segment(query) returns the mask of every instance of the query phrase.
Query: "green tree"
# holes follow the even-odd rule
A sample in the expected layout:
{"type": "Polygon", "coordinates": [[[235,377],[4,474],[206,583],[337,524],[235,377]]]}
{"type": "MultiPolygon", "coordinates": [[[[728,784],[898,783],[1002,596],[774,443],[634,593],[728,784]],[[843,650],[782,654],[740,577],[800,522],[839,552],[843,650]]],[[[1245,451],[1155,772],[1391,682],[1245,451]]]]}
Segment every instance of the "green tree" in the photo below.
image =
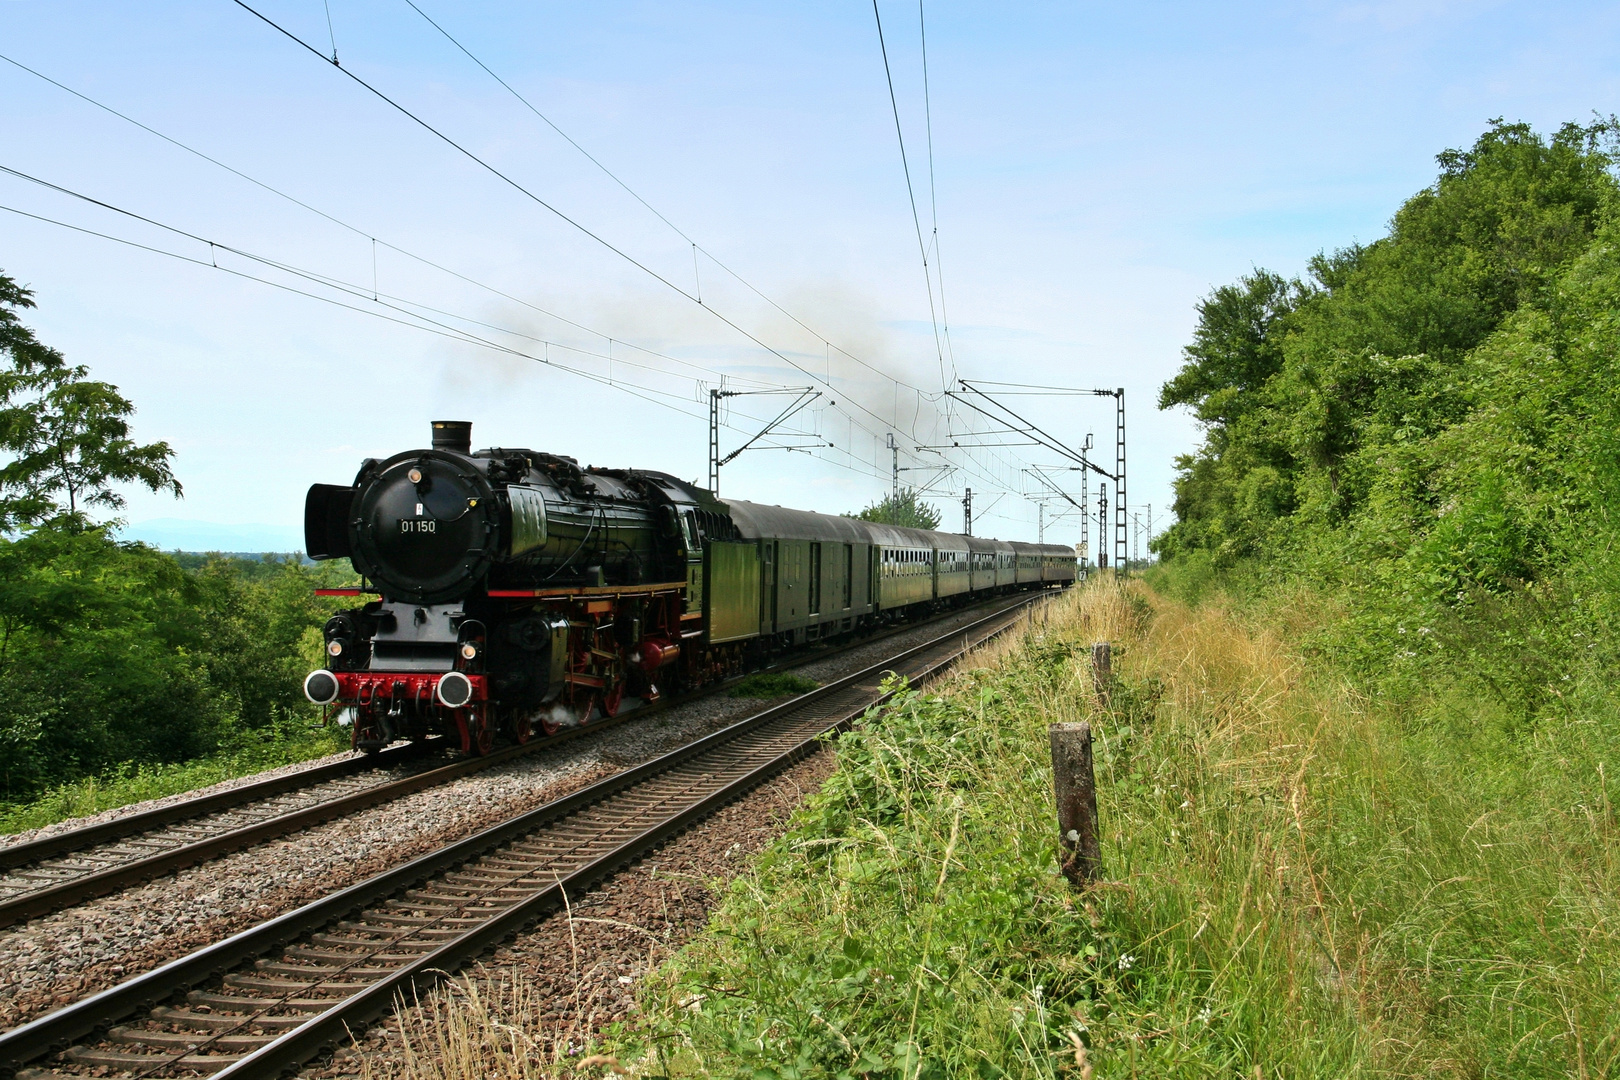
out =
{"type": "Polygon", "coordinates": [[[1254,394],[1283,367],[1282,323],[1310,291],[1298,281],[1289,281],[1266,269],[1257,269],[1234,284],[1217,288],[1197,306],[1199,320],[1192,343],[1183,349],[1184,363],[1177,375],[1160,389],[1159,409],[1189,405],[1200,421],[1210,425],[1227,425],[1254,403],[1254,394]]]}
{"type": "Polygon", "coordinates": [[[1480,407],[1477,350],[1520,312],[1553,305],[1564,274],[1588,248],[1620,200],[1610,148],[1618,126],[1613,118],[1587,126],[1568,124],[1547,138],[1524,125],[1494,121],[1470,149],[1442,152],[1436,181],[1399,207],[1386,237],[1311,259],[1309,283],[1291,282],[1262,269],[1214,292],[1199,305],[1199,322],[1181,370],[1161,389],[1160,407],[1188,406],[1206,427],[1199,452],[1178,459],[1175,524],[1154,546],[1165,557],[1202,549],[1222,562],[1303,542],[1315,543],[1332,530],[1350,530],[1387,546],[1428,525],[1442,504],[1436,479],[1452,463],[1427,451],[1430,442],[1480,407]],[[1375,528],[1357,520],[1368,513],[1379,517],[1375,528]]]}
{"type": "Polygon", "coordinates": [[[861,520],[897,526],[931,530],[937,529],[941,521],[941,513],[931,505],[921,501],[915,491],[907,489],[896,495],[891,495],[854,514],[846,515],[861,520]]]}
{"type": "Polygon", "coordinates": [[[171,468],[172,450],[165,441],[141,445],[130,438],[128,419],[135,408],[112,384],[89,379],[85,365],[69,365],[58,351],[42,344],[18,316],[18,311],[35,306],[31,292],[0,272],[0,352],[7,363],[0,370],[0,451],[11,457],[0,469],[0,529],[7,532],[62,516],[81,522],[90,508],[117,511],[126,501],[113,485],[136,482],[154,492],[169,490],[178,498],[183,491],[171,468]]]}

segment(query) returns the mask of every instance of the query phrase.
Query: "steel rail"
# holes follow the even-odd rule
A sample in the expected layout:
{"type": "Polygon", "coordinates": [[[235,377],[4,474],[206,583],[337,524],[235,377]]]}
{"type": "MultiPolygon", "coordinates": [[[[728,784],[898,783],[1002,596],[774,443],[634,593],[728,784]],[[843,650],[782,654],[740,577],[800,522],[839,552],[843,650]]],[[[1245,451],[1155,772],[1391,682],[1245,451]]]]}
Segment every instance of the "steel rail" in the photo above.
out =
{"type": "MultiPolygon", "coordinates": [[[[551,749],[646,715],[728,690],[742,680],[746,674],[680,695],[672,695],[611,717],[479,757],[471,757],[199,839],[0,899],[0,930],[82,902],[139,885],[160,877],[439,785],[537,751],[551,749]]],[[[397,765],[448,745],[443,738],[433,738],[360,758],[349,759],[136,814],[0,850],[0,871],[24,867],[114,840],[124,839],[356,774],[370,767],[397,765]]],[[[816,653],[795,656],[759,670],[780,671],[830,658],[908,630],[926,627],[929,621],[902,624],[816,653]]],[[[941,620],[971,607],[936,617],[941,620]]]]}
{"type": "Polygon", "coordinates": [[[134,886],[162,876],[435,786],[440,785],[503,762],[535,748],[533,743],[477,758],[467,758],[266,819],[164,851],[139,858],[0,901],[0,929],[88,900],[134,886]]]}
{"type": "MultiPolygon", "coordinates": [[[[1049,592],[1021,596],[977,620],[808,693],[779,704],[650,761],[281,916],[0,1035],[0,1076],[9,1076],[28,1063],[309,934],[602,803],[737,740],[854,688],[880,680],[885,672],[944,647],[949,651],[911,674],[921,682],[961,657],[979,629],[999,623],[976,640],[982,641],[1012,625],[1020,612],[1049,592]]],[[[814,725],[788,747],[717,790],[639,830],[633,838],[461,935],[226,1066],[221,1077],[272,1076],[318,1052],[357,1025],[388,1009],[405,984],[424,987],[541,917],[571,889],[577,893],[807,753],[826,732],[844,726],[888,695],[868,693],[859,702],[843,704],[831,721],[814,725]]]]}

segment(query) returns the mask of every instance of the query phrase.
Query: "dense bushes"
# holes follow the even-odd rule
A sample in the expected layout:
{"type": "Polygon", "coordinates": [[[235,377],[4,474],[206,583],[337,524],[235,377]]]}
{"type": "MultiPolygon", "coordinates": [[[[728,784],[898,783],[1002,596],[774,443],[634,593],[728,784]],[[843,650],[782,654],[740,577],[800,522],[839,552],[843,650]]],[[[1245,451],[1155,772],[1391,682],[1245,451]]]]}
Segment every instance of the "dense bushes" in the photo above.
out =
{"type": "Polygon", "coordinates": [[[1244,564],[1271,586],[1305,580],[1347,606],[1350,619],[1321,638],[1356,669],[1379,679],[1425,684],[1439,670],[1470,680],[1528,719],[1561,699],[1564,674],[1611,649],[1608,627],[1620,609],[1609,553],[1618,537],[1609,510],[1620,490],[1620,188],[1612,173],[1611,122],[1540,137],[1523,125],[1494,124],[1469,151],[1440,154],[1441,176],[1398,210],[1387,238],[1313,259],[1309,284],[1258,271],[1206,299],[1182,372],[1162,389],[1161,406],[1189,405],[1207,425],[1204,446],[1180,461],[1175,524],[1155,546],[1168,560],[1201,561],[1229,573],[1244,564]]]}
{"type": "Polygon", "coordinates": [[[319,751],[333,740],[310,735],[311,712],[301,701],[299,677],[320,658],[318,627],[327,615],[312,591],[321,580],[349,578],[347,565],[314,571],[292,561],[170,556],[141,545],[120,543],[87,513],[122,510],[127,483],[181,496],[168,443],[138,444],[131,435],[132,402],[38,339],[20,315],[36,305],[31,291],[0,272],[0,686],[0,804],[27,800],[54,786],[52,797],[2,812],[0,822],[21,827],[148,796],[319,751]]]}
{"type": "Polygon", "coordinates": [[[347,568],[308,568],[293,560],[191,559],[193,567],[143,545],[118,543],[101,527],[42,527],[0,543],[0,673],[9,691],[0,701],[0,801],[29,799],[41,790],[121,765],[179,762],[282,736],[289,725],[308,727],[314,716],[300,694],[300,677],[319,659],[319,625],[327,613],[312,594],[320,579],[346,573],[347,568]]]}

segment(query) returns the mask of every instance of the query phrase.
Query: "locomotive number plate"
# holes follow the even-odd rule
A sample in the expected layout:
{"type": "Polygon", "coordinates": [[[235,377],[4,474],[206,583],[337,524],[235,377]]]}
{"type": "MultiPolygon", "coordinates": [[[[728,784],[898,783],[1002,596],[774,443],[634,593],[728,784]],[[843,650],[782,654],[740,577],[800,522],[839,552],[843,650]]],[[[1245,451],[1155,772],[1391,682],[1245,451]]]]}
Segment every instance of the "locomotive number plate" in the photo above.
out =
{"type": "Polygon", "coordinates": [[[431,519],[401,519],[400,524],[402,533],[436,533],[437,520],[431,519]]]}

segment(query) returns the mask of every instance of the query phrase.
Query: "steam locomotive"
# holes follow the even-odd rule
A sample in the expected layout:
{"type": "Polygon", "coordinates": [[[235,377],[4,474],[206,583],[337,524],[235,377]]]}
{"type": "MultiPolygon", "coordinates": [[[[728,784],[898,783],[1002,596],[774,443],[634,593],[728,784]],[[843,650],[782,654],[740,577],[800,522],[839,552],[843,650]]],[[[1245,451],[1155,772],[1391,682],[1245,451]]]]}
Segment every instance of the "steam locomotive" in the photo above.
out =
{"type": "Polygon", "coordinates": [[[313,559],[350,558],[363,587],[322,594],[377,598],[333,615],[324,626],[326,664],[304,680],[306,698],[352,725],[354,747],[371,752],[398,739],[448,734],[467,752],[488,753],[501,735],[517,742],[615,714],[631,700],[645,701],[735,675],[804,644],[915,617],[996,593],[1066,585],[1076,578],[1072,549],[913,529],[732,500],[655,471],[580,467],[575,459],[526,449],[471,449],[471,423],[436,420],[430,447],[363,462],[352,485],[313,484],[305,504],[306,553],[313,559]]]}

